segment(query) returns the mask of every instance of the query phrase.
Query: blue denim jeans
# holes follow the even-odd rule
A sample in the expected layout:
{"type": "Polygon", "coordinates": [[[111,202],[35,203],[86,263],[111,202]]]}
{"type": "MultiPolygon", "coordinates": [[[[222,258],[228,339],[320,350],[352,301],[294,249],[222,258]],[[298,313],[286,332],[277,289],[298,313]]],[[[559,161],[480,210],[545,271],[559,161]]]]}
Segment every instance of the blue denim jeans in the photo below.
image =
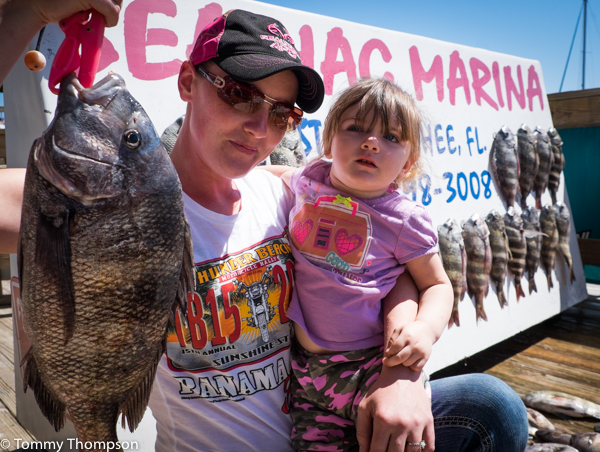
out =
{"type": "Polygon", "coordinates": [[[435,452],[523,452],[526,446],[528,437],[528,423],[526,409],[518,395],[503,381],[487,374],[468,374],[459,376],[445,378],[431,381],[432,397],[432,406],[435,430],[435,452]]]}

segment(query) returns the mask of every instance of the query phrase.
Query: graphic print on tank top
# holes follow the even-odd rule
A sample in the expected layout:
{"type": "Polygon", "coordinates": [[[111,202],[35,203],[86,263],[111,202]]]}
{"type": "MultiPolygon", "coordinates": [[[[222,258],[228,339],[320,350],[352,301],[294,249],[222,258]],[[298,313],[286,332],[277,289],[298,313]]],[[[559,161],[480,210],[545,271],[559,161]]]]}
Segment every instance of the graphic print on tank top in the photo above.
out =
{"type": "Polygon", "coordinates": [[[289,243],[284,235],[279,237],[271,238],[234,254],[229,254],[220,259],[196,264],[197,280],[196,292],[188,295],[188,310],[186,322],[182,321],[183,317],[179,312],[175,320],[176,326],[170,329],[167,340],[167,354],[169,367],[174,371],[184,371],[198,373],[214,370],[223,371],[256,363],[273,356],[290,346],[289,320],[285,313],[291,297],[294,267],[289,243]]]}

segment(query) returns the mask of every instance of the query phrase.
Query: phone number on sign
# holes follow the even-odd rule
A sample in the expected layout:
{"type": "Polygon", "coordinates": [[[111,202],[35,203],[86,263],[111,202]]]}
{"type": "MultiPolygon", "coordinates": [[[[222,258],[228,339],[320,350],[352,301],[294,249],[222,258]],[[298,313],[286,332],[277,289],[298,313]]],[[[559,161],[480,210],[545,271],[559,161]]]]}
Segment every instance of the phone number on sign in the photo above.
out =
{"type": "MultiPolygon", "coordinates": [[[[446,190],[447,194],[446,204],[458,199],[465,201],[470,196],[476,200],[482,197],[488,200],[492,195],[491,185],[492,181],[490,173],[486,170],[479,173],[474,171],[469,173],[459,172],[455,174],[451,172],[445,172],[442,179],[447,180],[446,190]]],[[[424,174],[418,179],[405,184],[404,192],[412,197],[413,201],[419,201],[425,206],[429,205],[432,201],[432,196],[443,194],[444,190],[441,188],[432,189],[432,183],[431,178],[428,174],[424,174]]]]}

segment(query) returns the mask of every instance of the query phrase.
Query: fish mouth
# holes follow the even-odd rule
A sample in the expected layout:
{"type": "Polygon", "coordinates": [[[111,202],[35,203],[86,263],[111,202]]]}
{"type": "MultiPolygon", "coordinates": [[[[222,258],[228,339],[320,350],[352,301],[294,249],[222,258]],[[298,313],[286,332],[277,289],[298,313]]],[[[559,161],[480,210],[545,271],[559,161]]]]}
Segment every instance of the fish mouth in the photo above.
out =
{"type": "Polygon", "coordinates": [[[34,161],[41,175],[67,196],[88,205],[92,202],[100,199],[113,198],[122,194],[125,166],[120,160],[119,150],[121,135],[120,131],[130,118],[131,103],[123,108],[119,104],[110,108],[114,100],[118,98],[120,93],[127,92],[122,78],[116,74],[111,74],[90,88],[84,89],[75,75],[71,74],[62,81],[54,121],[36,146],[34,154],[34,161]]]}

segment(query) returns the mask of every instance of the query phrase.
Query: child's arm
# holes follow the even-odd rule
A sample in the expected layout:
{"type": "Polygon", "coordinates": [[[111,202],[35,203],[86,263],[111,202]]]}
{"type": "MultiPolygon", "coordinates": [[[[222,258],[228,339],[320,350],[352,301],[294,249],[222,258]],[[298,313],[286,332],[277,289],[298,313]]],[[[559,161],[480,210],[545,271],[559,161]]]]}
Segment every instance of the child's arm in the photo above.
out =
{"type": "Polygon", "coordinates": [[[277,177],[281,178],[284,183],[289,187],[290,185],[291,175],[295,169],[289,166],[283,165],[263,165],[255,167],[257,169],[261,169],[265,170],[269,172],[277,177]]]}
{"type": "Polygon", "coordinates": [[[417,316],[414,322],[407,324],[401,329],[395,326],[390,333],[385,352],[384,364],[391,366],[402,364],[416,371],[421,370],[429,358],[433,344],[439,339],[449,320],[453,303],[453,291],[438,254],[430,254],[415,259],[407,263],[407,268],[412,276],[419,291],[419,304],[417,316]]]}

